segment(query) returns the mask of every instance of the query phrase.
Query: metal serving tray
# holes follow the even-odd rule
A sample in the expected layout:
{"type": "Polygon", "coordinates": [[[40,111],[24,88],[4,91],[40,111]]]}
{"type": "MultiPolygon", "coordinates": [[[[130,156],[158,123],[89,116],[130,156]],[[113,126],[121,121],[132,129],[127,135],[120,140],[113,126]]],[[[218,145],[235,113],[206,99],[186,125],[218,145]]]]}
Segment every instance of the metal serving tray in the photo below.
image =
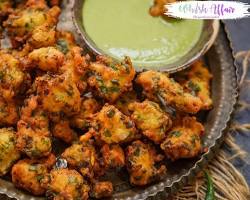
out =
{"type": "MultiPolygon", "coordinates": [[[[134,188],[129,185],[127,176],[123,173],[116,176],[111,174],[110,177],[114,181],[115,191],[112,199],[116,200],[121,199],[131,200],[146,199],[165,199],[170,193],[175,192],[194,177],[200,171],[207,165],[209,161],[215,154],[223,140],[223,136],[237,100],[238,93],[237,78],[237,70],[234,64],[234,62],[228,39],[223,28],[221,28],[217,39],[215,43],[206,55],[205,59],[209,66],[213,75],[212,86],[212,95],[214,103],[214,108],[206,114],[204,120],[205,124],[206,134],[203,139],[204,145],[208,147],[208,151],[196,159],[188,160],[182,160],[172,163],[166,163],[168,170],[167,176],[162,181],[143,188],[134,188]]],[[[35,197],[25,192],[15,188],[8,178],[0,179],[0,194],[4,194],[11,198],[15,198],[19,200],[32,200],[45,199],[40,197],[35,197]]],[[[66,20],[71,21],[71,17],[63,16],[66,20]]],[[[5,196],[0,196],[0,199],[9,199],[5,196]]],[[[67,28],[72,27],[70,24],[67,28]]]]}

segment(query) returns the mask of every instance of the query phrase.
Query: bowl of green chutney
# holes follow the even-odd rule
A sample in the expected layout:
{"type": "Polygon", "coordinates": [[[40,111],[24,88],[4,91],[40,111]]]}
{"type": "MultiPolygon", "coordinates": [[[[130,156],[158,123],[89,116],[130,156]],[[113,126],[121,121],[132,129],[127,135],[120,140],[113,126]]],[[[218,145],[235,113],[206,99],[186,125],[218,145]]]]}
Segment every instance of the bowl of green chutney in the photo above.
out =
{"type": "Polygon", "coordinates": [[[73,8],[73,19],[80,41],[80,45],[91,55],[107,55],[120,62],[126,56],[130,57],[137,72],[144,70],[152,70],[165,71],[171,73],[181,70],[189,66],[207,52],[214,42],[217,36],[219,28],[219,20],[198,20],[174,19],[159,17],[152,17],[148,12],[153,0],[87,0],[75,0],[73,8]]]}

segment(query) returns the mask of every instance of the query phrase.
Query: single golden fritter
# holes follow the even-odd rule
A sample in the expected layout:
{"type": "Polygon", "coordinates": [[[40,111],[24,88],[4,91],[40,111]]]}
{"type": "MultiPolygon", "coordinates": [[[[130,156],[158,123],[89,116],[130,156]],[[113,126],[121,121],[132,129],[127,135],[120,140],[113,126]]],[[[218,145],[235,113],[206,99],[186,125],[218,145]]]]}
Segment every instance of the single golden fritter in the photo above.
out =
{"type": "Polygon", "coordinates": [[[180,123],[180,124],[176,126],[169,132],[167,137],[161,145],[161,148],[165,153],[167,157],[174,161],[175,160],[183,158],[192,158],[198,156],[201,151],[202,146],[201,143],[201,136],[204,132],[204,128],[202,124],[197,121],[195,117],[184,117],[180,123]]]}
{"type": "Polygon", "coordinates": [[[155,166],[155,162],[159,161],[163,158],[162,157],[161,155],[156,155],[156,153],[154,149],[148,144],[146,144],[138,140],[137,140],[127,147],[126,154],[126,159],[127,169],[129,173],[130,177],[130,183],[133,185],[139,186],[143,186],[153,182],[162,178],[163,178],[166,173],[166,168],[163,164],[158,170],[155,166]]]}
{"type": "Polygon", "coordinates": [[[42,48],[36,49],[31,52],[28,56],[28,59],[30,63],[31,66],[35,68],[37,67],[37,68],[42,70],[45,71],[57,72],[60,67],[62,67],[62,66],[64,62],[64,54],[54,47],[44,47],[42,48]]]}
{"type": "Polygon", "coordinates": [[[53,136],[62,140],[67,143],[71,143],[76,140],[77,140],[77,134],[70,126],[69,120],[67,119],[60,119],[60,121],[55,123],[54,124],[52,130],[52,134],[53,136]]]}
{"type": "Polygon", "coordinates": [[[39,26],[45,26],[43,25],[50,26],[53,30],[53,28],[56,24],[58,20],[58,17],[60,13],[60,8],[56,6],[53,6],[55,7],[49,9],[46,4],[45,1],[36,1],[32,0],[34,1],[27,1],[26,5],[24,7],[17,9],[9,15],[8,19],[4,22],[4,26],[7,30],[7,32],[12,42],[13,47],[15,48],[19,46],[23,43],[34,33],[33,30],[39,26]]]}
{"type": "Polygon", "coordinates": [[[28,156],[34,158],[43,157],[49,155],[51,151],[52,145],[49,128],[49,120],[46,112],[42,110],[40,105],[38,105],[37,98],[33,96],[25,102],[26,104],[21,111],[21,119],[17,125],[17,148],[28,156]]]}
{"type": "Polygon", "coordinates": [[[45,193],[45,189],[41,186],[41,182],[44,177],[48,172],[55,162],[55,157],[52,153],[48,158],[46,158],[38,160],[33,160],[27,159],[21,160],[14,165],[11,172],[13,184],[17,187],[25,190],[35,195],[42,195],[45,193]]]}
{"type": "Polygon", "coordinates": [[[105,104],[101,111],[97,113],[94,119],[93,127],[95,131],[94,133],[95,137],[98,141],[101,141],[108,144],[117,143],[122,143],[131,141],[137,138],[138,138],[137,130],[136,130],[134,122],[128,117],[123,114],[116,108],[112,105],[105,104]]]}
{"type": "Polygon", "coordinates": [[[43,187],[47,189],[46,195],[48,199],[59,200],[87,200],[89,196],[89,193],[88,195],[90,189],[88,185],[81,175],[75,170],[65,169],[53,169],[45,178],[42,182],[43,187]]]}
{"type": "MultiPolygon", "coordinates": [[[[90,58],[82,56],[82,49],[78,47],[72,47],[68,52],[66,55],[66,60],[63,66],[61,67],[60,72],[61,73],[66,77],[71,80],[71,82],[75,83],[77,87],[81,94],[83,94],[84,93],[87,86],[86,82],[86,78],[85,76],[88,64],[88,59],[90,58]]],[[[60,49],[62,48],[57,48],[60,49]]]]}
{"type": "Polygon", "coordinates": [[[22,67],[18,59],[17,59],[12,55],[9,53],[2,51],[0,51],[0,96],[1,96],[7,100],[7,101],[12,99],[15,96],[19,94],[23,93],[29,84],[30,80],[30,78],[29,74],[22,71],[22,67]]]}
{"type": "Polygon", "coordinates": [[[135,70],[132,65],[131,61],[127,56],[125,59],[122,63],[118,63],[114,61],[110,58],[105,56],[98,56],[97,61],[90,64],[89,67],[90,72],[89,73],[90,77],[88,79],[88,83],[93,89],[97,94],[98,96],[102,97],[111,103],[118,99],[119,96],[123,93],[132,89],[132,81],[135,75],[135,70]]]}
{"type": "Polygon", "coordinates": [[[129,104],[129,109],[132,113],[131,117],[132,119],[135,123],[137,128],[141,130],[142,134],[149,138],[151,140],[158,144],[159,143],[166,137],[166,132],[171,128],[172,124],[172,120],[171,120],[169,115],[165,113],[164,112],[157,103],[147,100],[146,99],[143,103],[137,102],[129,104]]]}
{"type": "Polygon", "coordinates": [[[93,98],[81,98],[81,103],[80,112],[72,117],[70,121],[70,124],[74,127],[84,130],[86,130],[91,126],[91,122],[94,114],[98,112],[99,111],[101,107],[99,103],[93,98]]]}
{"type": "Polygon", "coordinates": [[[6,101],[3,97],[0,96],[0,127],[9,126],[11,126],[16,124],[19,118],[18,113],[18,107],[15,101],[11,100],[6,101]]]}
{"type": "Polygon", "coordinates": [[[69,167],[70,167],[77,170],[85,177],[91,180],[93,179],[95,174],[95,170],[99,170],[99,164],[97,158],[96,152],[94,146],[88,143],[76,143],[66,149],[65,150],[62,154],[62,158],[66,159],[68,163],[69,167]]]}
{"type": "Polygon", "coordinates": [[[118,168],[119,169],[125,166],[125,157],[123,149],[117,144],[110,145],[106,144],[105,143],[101,149],[102,158],[103,164],[105,169],[114,169],[118,168]]]}
{"type": "Polygon", "coordinates": [[[76,84],[71,81],[72,80],[61,75],[60,76],[56,75],[45,75],[36,79],[35,84],[37,89],[37,93],[42,103],[43,109],[44,109],[49,112],[56,115],[60,115],[60,113],[63,113],[68,116],[71,116],[78,113],[80,110],[81,101],[80,97],[80,93],[76,86],[76,84]]]}
{"type": "Polygon", "coordinates": [[[28,37],[27,43],[32,49],[36,49],[44,47],[54,46],[56,42],[56,32],[55,27],[53,24],[49,24],[45,23],[46,24],[43,24],[34,28],[34,29],[31,33],[29,39],[28,37]]]}
{"type": "Polygon", "coordinates": [[[200,61],[197,61],[188,69],[184,71],[177,74],[176,76],[178,76],[185,80],[181,80],[181,83],[187,91],[195,95],[201,99],[202,103],[202,109],[204,110],[208,110],[212,108],[213,101],[212,101],[210,89],[210,82],[212,78],[212,74],[209,71],[204,62],[200,61]]]}
{"type": "Polygon", "coordinates": [[[0,176],[2,176],[6,174],[12,166],[20,157],[20,152],[16,149],[15,145],[16,141],[16,137],[15,132],[12,128],[4,128],[0,129],[0,176]]]}
{"type": "Polygon", "coordinates": [[[159,72],[153,71],[147,71],[141,73],[136,80],[136,82],[142,86],[145,94],[148,98],[152,100],[159,101],[159,98],[163,99],[167,105],[171,106],[180,111],[194,114],[201,110],[202,106],[202,101],[197,97],[189,93],[184,91],[183,87],[173,79],[168,76],[167,74],[159,72]]]}
{"type": "Polygon", "coordinates": [[[93,184],[91,191],[91,196],[95,198],[100,199],[104,198],[111,197],[113,193],[113,186],[111,182],[107,181],[103,181],[101,182],[97,182],[93,184]]]}
{"type": "Polygon", "coordinates": [[[175,0],[154,0],[154,5],[151,7],[149,13],[150,11],[150,15],[154,16],[152,17],[164,16],[165,11],[166,13],[165,5],[168,3],[172,3],[177,1],[175,0]]]}
{"type": "Polygon", "coordinates": [[[130,116],[131,112],[130,114],[129,108],[129,104],[133,102],[137,102],[138,101],[136,92],[133,90],[128,92],[127,92],[121,95],[117,100],[114,105],[115,105],[115,107],[119,109],[122,113],[128,116],[130,116]]]}

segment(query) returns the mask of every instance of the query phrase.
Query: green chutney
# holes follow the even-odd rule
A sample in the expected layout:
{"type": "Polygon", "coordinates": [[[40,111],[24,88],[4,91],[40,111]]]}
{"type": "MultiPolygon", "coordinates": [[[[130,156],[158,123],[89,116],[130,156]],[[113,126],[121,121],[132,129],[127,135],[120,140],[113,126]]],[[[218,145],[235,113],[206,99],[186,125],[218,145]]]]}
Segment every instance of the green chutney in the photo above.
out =
{"type": "Polygon", "coordinates": [[[83,7],[83,24],[87,34],[95,44],[96,46],[107,54],[120,60],[125,56],[129,56],[135,65],[140,66],[160,66],[164,64],[168,64],[176,61],[188,52],[196,43],[199,39],[203,25],[203,20],[165,20],[160,17],[153,17],[149,14],[149,10],[154,0],[85,0],[83,7]]]}

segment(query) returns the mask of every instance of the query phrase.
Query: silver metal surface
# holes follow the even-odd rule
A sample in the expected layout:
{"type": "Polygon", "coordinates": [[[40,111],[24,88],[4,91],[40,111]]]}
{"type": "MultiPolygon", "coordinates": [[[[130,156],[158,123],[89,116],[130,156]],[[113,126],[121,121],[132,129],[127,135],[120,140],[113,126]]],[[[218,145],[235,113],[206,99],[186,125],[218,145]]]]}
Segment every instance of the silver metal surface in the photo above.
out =
{"type": "MultiPolygon", "coordinates": [[[[126,200],[151,199],[165,199],[170,193],[175,192],[185,184],[196,176],[196,174],[204,168],[215,154],[223,140],[224,133],[226,129],[235,105],[238,96],[237,75],[237,70],[234,64],[232,55],[227,38],[223,29],[220,29],[218,37],[216,41],[205,57],[213,75],[212,86],[212,94],[214,103],[214,107],[210,112],[206,114],[204,121],[205,122],[206,134],[203,139],[204,145],[208,147],[208,152],[200,156],[199,158],[191,160],[182,160],[172,163],[166,163],[168,170],[168,175],[163,179],[165,180],[144,188],[134,188],[129,185],[127,178],[124,174],[114,175],[110,175],[113,181],[115,188],[115,193],[112,198],[115,200],[121,199],[126,200]]],[[[11,182],[7,180],[0,179],[0,193],[6,194],[7,196],[21,200],[34,200],[43,199],[31,195],[15,188],[11,182]]],[[[63,17],[69,23],[66,25],[66,29],[72,25],[70,17],[65,17],[63,13],[62,19],[63,17]]],[[[67,5],[64,4],[64,9],[67,9],[67,5]]],[[[60,26],[63,27],[62,23],[60,26]]]]}

